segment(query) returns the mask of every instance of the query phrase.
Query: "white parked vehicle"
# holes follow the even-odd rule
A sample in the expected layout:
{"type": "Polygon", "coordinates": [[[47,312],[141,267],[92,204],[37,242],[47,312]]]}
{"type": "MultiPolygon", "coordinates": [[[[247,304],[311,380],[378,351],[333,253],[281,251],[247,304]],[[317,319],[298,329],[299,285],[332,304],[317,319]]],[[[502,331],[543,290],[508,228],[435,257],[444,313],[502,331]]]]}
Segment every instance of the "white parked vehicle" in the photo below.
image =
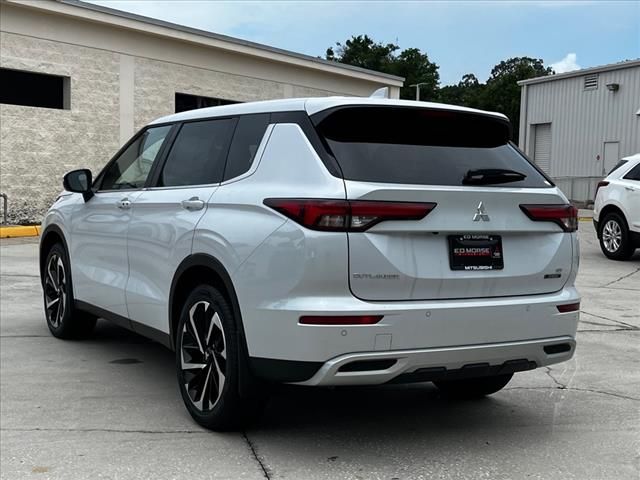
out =
{"type": "Polygon", "coordinates": [[[376,384],[431,381],[447,395],[473,397],[494,393],[505,386],[514,373],[568,360],[574,355],[580,296],[573,285],[578,270],[577,212],[562,193],[510,141],[510,124],[504,115],[445,105],[397,100],[350,98],[311,98],[250,103],[202,109],[164,117],[143,128],[92,181],[90,170],[76,170],[65,175],[65,189],[44,218],[40,262],[47,322],[53,335],[63,338],[87,334],[101,316],[174,348],[179,386],[186,407],[197,422],[212,429],[236,428],[259,413],[269,381],[315,386],[376,384]]]}
{"type": "Polygon", "coordinates": [[[636,248],[640,248],[640,153],[621,159],[605,179],[598,183],[593,213],[593,220],[602,251],[608,258],[616,260],[625,260],[632,256],[636,248]]]}

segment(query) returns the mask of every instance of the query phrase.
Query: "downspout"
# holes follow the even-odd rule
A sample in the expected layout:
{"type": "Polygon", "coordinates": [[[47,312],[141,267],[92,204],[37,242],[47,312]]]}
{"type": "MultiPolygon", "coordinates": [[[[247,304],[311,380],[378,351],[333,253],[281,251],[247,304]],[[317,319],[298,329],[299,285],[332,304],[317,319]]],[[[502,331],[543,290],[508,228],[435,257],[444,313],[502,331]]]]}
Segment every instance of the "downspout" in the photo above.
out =
{"type": "Polygon", "coordinates": [[[521,99],[521,103],[519,127],[519,134],[518,145],[521,150],[528,154],[527,147],[527,127],[528,99],[527,84],[522,85],[521,99]]]}

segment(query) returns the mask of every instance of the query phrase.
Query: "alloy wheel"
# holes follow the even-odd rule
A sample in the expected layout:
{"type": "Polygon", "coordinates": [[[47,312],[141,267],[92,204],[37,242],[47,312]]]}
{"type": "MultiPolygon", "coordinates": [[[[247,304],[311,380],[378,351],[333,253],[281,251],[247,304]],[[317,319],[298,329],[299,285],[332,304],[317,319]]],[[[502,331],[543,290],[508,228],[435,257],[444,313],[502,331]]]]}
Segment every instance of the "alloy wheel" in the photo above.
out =
{"type": "Polygon", "coordinates": [[[621,245],[622,241],[622,231],[621,227],[617,221],[613,220],[608,220],[604,226],[602,233],[602,237],[603,243],[607,251],[613,253],[617,252],[621,245]]]}
{"type": "Polygon", "coordinates": [[[48,260],[46,268],[44,292],[45,292],[45,305],[47,320],[53,328],[59,328],[65,313],[67,294],[67,278],[63,261],[59,254],[53,253],[48,260]]]}
{"type": "Polygon", "coordinates": [[[219,315],[208,301],[202,300],[192,305],[188,313],[189,317],[185,322],[181,333],[180,356],[183,385],[194,407],[202,412],[207,412],[214,408],[222,393],[226,378],[226,341],[223,326],[219,315]]]}

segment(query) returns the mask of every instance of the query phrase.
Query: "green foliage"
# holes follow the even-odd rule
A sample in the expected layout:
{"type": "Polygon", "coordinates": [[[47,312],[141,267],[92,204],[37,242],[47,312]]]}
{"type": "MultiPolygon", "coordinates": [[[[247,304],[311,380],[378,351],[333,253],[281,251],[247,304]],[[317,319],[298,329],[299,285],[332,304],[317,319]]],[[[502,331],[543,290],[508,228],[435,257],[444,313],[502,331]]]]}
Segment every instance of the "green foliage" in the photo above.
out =
{"type": "Polygon", "coordinates": [[[397,56],[396,51],[400,49],[397,45],[390,43],[385,44],[376,42],[366,35],[352,36],[343,44],[338,42],[335,49],[331,47],[327,49],[325,59],[395,75],[405,77],[405,86],[401,89],[400,98],[415,99],[415,87],[408,87],[412,84],[425,83],[421,88],[421,100],[432,100],[436,98],[439,81],[438,65],[429,61],[428,56],[415,47],[404,50],[397,56]]]}
{"type": "Polygon", "coordinates": [[[517,141],[519,133],[520,103],[521,95],[520,87],[516,82],[526,79],[553,74],[553,70],[549,67],[544,67],[543,60],[526,57],[514,57],[501,62],[493,67],[490,77],[485,84],[480,83],[474,74],[465,74],[457,85],[445,86],[439,89],[437,98],[438,102],[464,106],[503,113],[511,120],[513,127],[513,139],[517,141]]]}
{"type": "Polygon", "coordinates": [[[386,73],[390,73],[391,67],[395,59],[394,52],[400,48],[396,44],[388,44],[376,43],[371,38],[366,35],[359,35],[347,40],[344,44],[336,42],[337,52],[331,47],[327,49],[326,55],[326,59],[364,68],[386,73]]]}
{"type": "Polygon", "coordinates": [[[405,78],[405,86],[401,88],[400,94],[400,98],[407,99],[414,99],[416,94],[415,87],[409,86],[424,82],[420,87],[420,96],[421,100],[436,100],[439,82],[438,65],[429,61],[428,56],[416,48],[410,48],[404,50],[396,57],[391,69],[391,73],[405,78]]]}
{"type": "Polygon", "coordinates": [[[481,108],[483,99],[484,85],[480,83],[474,74],[465,74],[457,85],[450,85],[441,87],[438,92],[436,101],[449,104],[466,106],[474,108],[481,108]]]}
{"type": "Polygon", "coordinates": [[[415,48],[408,48],[396,54],[400,46],[390,43],[385,44],[376,42],[366,35],[359,35],[347,40],[344,44],[336,42],[336,48],[327,48],[326,59],[404,77],[405,83],[400,92],[400,99],[415,99],[415,88],[408,85],[424,83],[420,88],[420,99],[495,111],[505,114],[512,122],[514,140],[518,138],[520,107],[520,88],[516,82],[526,79],[553,74],[551,67],[545,67],[543,60],[527,57],[515,57],[505,60],[494,66],[486,83],[480,83],[476,76],[471,73],[464,75],[458,84],[439,87],[439,66],[429,60],[428,55],[415,48]]]}
{"type": "Polygon", "coordinates": [[[520,104],[520,87],[517,83],[518,81],[536,77],[549,75],[554,73],[550,67],[544,67],[543,59],[535,59],[527,57],[514,57],[499,63],[492,69],[491,74],[486,83],[482,97],[481,108],[500,112],[506,115],[511,121],[513,125],[513,137],[517,141],[519,132],[520,104]]]}

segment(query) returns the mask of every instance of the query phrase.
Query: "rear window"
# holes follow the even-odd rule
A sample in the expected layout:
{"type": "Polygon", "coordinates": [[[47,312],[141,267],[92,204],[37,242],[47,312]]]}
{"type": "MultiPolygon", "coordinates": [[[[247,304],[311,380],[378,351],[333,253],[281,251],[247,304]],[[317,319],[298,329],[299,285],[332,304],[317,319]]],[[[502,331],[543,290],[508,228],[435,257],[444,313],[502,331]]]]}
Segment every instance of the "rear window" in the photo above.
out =
{"type": "Polygon", "coordinates": [[[328,112],[322,112],[314,117],[316,127],[340,165],[345,179],[371,182],[434,185],[462,185],[470,173],[491,172],[491,179],[501,177],[496,182],[490,182],[488,174],[481,186],[548,187],[552,184],[515,148],[509,144],[510,128],[509,123],[501,119],[477,114],[419,108],[365,107],[348,107],[328,112]],[[508,175],[495,175],[506,170],[508,175]],[[521,176],[513,176],[515,171],[521,176]]]}

